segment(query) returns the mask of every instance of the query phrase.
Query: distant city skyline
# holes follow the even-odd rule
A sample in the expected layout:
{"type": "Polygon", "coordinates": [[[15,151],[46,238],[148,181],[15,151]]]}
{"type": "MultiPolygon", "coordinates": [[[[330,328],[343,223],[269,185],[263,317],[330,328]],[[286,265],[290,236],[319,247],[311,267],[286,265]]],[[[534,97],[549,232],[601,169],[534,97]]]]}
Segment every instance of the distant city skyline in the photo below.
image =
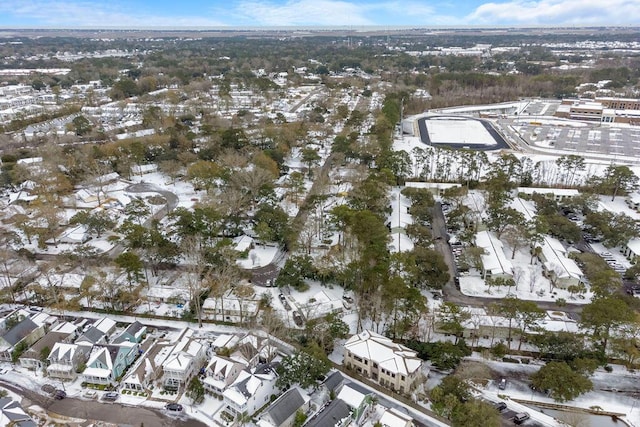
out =
{"type": "Polygon", "coordinates": [[[18,0],[3,0],[0,4],[0,27],[121,28],[180,27],[210,27],[317,26],[324,27],[347,26],[526,26],[570,25],[577,26],[602,25],[620,26],[629,25],[640,25],[640,0],[538,0],[526,1],[522,0],[500,1],[462,0],[423,1],[419,0],[374,0],[370,1],[354,0],[186,0],[178,1],[156,0],[18,0]]]}

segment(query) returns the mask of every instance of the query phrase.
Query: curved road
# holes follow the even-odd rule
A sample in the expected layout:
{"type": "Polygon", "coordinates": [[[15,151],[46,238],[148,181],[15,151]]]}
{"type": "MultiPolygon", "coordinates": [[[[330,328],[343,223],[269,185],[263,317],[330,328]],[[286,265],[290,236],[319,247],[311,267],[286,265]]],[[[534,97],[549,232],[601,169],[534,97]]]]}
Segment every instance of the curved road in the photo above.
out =
{"type": "Polygon", "coordinates": [[[35,404],[52,413],[73,418],[81,418],[90,421],[103,421],[109,423],[138,426],[142,424],[146,427],[205,427],[205,424],[195,419],[191,419],[184,415],[170,418],[159,411],[143,407],[123,406],[116,403],[103,403],[98,401],[84,400],[69,397],[62,400],[56,400],[50,397],[42,395],[32,390],[25,389],[15,384],[0,380],[0,386],[5,388],[23,397],[23,407],[27,408],[31,405],[35,404]]]}

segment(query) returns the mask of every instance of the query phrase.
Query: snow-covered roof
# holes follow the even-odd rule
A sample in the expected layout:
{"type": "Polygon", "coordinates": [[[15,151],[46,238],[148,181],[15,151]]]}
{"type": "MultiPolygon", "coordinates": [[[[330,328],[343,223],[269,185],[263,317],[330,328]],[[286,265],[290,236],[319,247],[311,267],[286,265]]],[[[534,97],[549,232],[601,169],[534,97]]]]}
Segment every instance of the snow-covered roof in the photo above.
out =
{"type": "Polygon", "coordinates": [[[417,353],[402,345],[395,343],[390,339],[384,336],[368,330],[366,330],[361,333],[353,336],[347,340],[344,346],[346,350],[355,355],[364,359],[370,360],[376,363],[381,367],[393,373],[397,373],[405,375],[410,374],[420,369],[422,365],[422,360],[417,357],[417,353]]]}
{"type": "Polygon", "coordinates": [[[394,408],[387,408],[380,418],[379,423],[384,427],[406,427],[412,425],[413,419],[409,416],[401,412],[394,408]]]}
{"type": "Polygon", "coordinates": [[[637,256],[640,255],[640,238],[632,238],[627,244],[627,248],[631,251],[633,255],[637,256]]]}
{"type": "Polygon", "coordinates": [[[343,401],[352,408],[357,408],[360,406],[367,395],[372,394],[372,392],[367,392],[359,387],[354,387],[350,384],[346,384],[341,390],[337,396],[337,398],[343,401]]]}
{"type": "Polygon", "coordinates": [[[481,256],[482,262],[484,269],[494,275],[499,275],[504,274],[509,275],[513,275],[513,266],[511,262],[504,253],[502,242],[492,233],[488,231],[482,231],[478,233],[477,232],[475,240],[477,246],[485,250],[485,254],[481,256]]]}
{"type": "Polygon", "coordinates": [[[237,335],[221,334],[213,341],[212,346],[214,349],[225,348],[230,348],[234,346],[238,341],[240,339],[237,335]]]}
{"type": "Polygon", "coordinates": [[[202,354],[203,346],[200,342],[193,339],[192,336],[193,331],[189,330],[174,347],[173,349],[163,364],[163,370],[182,371],[186,371],[194,360],[202,354]]]}
{"type": "Polygon", "coordinates": [[[547,270],[552,272],[559,278],[582,278],[582,271],[575,261],[566,257],[566,250],[562,244],[556,239],[546,235],[541,246],[543,256],[546,261],[544,265],[547,270]]]}
{"type": "Polygon", "coordinates": [[[518,187],[516,192],[531,195],[535,193],[545,195],[550,194],[554,196],[569,197],[574,197],[579,195],[580,193],[577,189],[554,188],[548,188],[526,187],[518,187]]]}
{"type": "Polygon", "coordinates": [[[109,334],[115,327],[116,326],[116,322],[110,318],[104,317],[94,323],[93,326],[94,327],[105,334],[109,334]]]}

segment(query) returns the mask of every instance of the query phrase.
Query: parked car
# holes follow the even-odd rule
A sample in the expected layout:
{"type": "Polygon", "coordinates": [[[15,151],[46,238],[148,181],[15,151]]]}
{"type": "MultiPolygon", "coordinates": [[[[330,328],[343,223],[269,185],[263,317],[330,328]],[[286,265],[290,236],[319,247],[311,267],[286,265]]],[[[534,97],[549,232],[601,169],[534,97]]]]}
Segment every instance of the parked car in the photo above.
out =
{"type": "Polygon", "coordinates": [[[530,418],[530,416],[528,413],[524,412],[520,413],[517,413],[514,417],[513,419],[515,424],[522,424],[522,423],[530,418]]]}
{"type": "Polygon", "coordinates": [[[83,393],[83,397],[91,399],[95,399],[97,396],[97,392],[94,390],[87,390],[83,393]]]}
{"type": "Polygon", "coordinates": [[[293,314],[293,319],[296,325],[298,326],[302,326],[304,322],[302,317],[298,311],[294,311],[293,314]]]}
{"type": "Polygon", "coordinates": [[[498,388],[501,390],[505,390],[507,385],[507,380],[505,378],[501,378],[498,384],[498,388]]]}
{"type": "Polygon", "coordinates": [[[167,410],[172,411],[182,411],[183,409],[182,405],[177,403],[168,403],[165,407],[167,410]]]}
{"type": "Polygon", "coordinates": [[[103,395],[103,400],[108,401],[114,401],[118,399],[119,394],[115,392],[108,392],[103,395]]]}
{"type": "Polygon", "coordinates": [[[507,409],[507,404],[504,402],[499,402],[495,404],[495,408],[500,412],[501,412],[507,409]]]}
{"type": "Polygon", "coordinates": [[[57,400],[61,400],[65,398],[67,395],[67,393],[63,390],[57,389],[54,394],[54,398],[57,400]]]}

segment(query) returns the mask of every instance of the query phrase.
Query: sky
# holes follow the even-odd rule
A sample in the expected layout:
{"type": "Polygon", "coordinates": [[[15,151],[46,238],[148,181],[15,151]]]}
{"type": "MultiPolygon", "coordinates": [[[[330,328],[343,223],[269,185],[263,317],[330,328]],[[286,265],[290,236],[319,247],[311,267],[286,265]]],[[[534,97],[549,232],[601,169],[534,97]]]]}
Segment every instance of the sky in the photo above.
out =
{"type": "Polygon", "coordinates": [[[46,27],[67,28],[78,27],[101,28],[110,27],[125,28],[176,27],[263,27],[267,26],[322,27],[355,26],[544,26],[567,25],[577,26],[608,25],[617,26],[640,25],[640,0],[517,0],[495,1],[469,0],[220,0],[0,0],[0,27],[46,27]]]}

